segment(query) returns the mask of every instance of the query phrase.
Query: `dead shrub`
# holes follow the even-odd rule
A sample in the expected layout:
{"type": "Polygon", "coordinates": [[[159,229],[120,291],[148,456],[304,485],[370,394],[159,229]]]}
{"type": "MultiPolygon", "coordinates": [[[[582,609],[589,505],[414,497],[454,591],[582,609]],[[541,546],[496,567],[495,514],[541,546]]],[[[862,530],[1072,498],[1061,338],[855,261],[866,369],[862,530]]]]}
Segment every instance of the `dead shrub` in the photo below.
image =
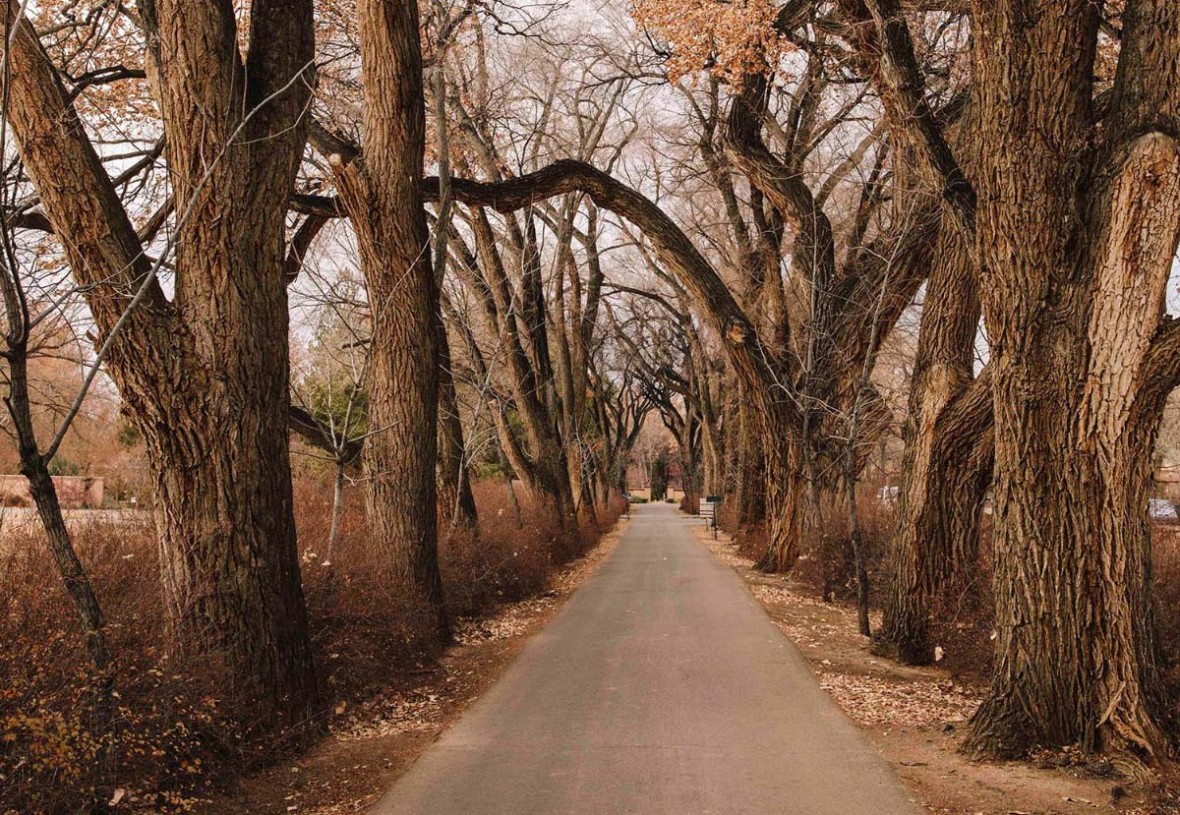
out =
{"type": "Polygon", "coordinates": [[[514,503],[504,483],[484,482],[474,485],[479,517],[478,533],[460,530],[444,536],[440,548],[440,562],[448,609],[456,617],[469,617],[488,613],[501,604],[535,596],[546,590],[555,567],[585,555],[597,542],[604,530],[611,529],[626,509],[626,501],[615,494],[608,503],[592,511],[583,511],[576,529],[563,529],[555,516],[544,503],[519,490],[514,503]]]}
{"type": "Polygon", "coordinates": [[[718,527],[730,535],[740,554],[758,563],[769,549],[769,539],[765,522],[743,525],[738,524],[738,513],[735,498],[726,494],[716,511],[716,520],[718,527]]]}
{"type": "Polygon", "coordinates": [[[243,735],[221,715],[216,678],[168,659],[154,532],[146,522],[115,524],[92,523],[76,531],[76,544],[104,605],[111,648],[116,657],[116,707],[111,732],[105,736],[109,767],[94,766],[100,743],[89,722],[95,696],[75,615],[48,556],[43,538],[35,532],[7,536],[0,589],[0,639],[6,646],[0,658],[0,811],[43,812],[77,812],[105,777],[114,777],[125,805],[164,812],[186,810],[209,788],[211,768],[234,761],[243,747],[243,735]]]}
{"type": "MultiPolygon", "coordinates": [[[[856,595],[856,570],[851,541],[847,502],[842,494],[824,496],[819,523],[809,526],[809,530],[799,545],[799,555],[793,574],[801,582],[811,587],[826,601],[854,602],[856,595]]],[[[858,490],[857,507],[870,586],[870,605],[878,605],[882,587],[879,582],[887,577],[889,542],[895,523],[895,507],[878,499],[874,487],[866,485],[858,490]]]]}
{"type": "Polygon", "coordinates": [[[518,494],[520,517],[519,522],[505,484],[484,482],[474,486],[480,523],[478,533],[462,530],[444,536],[440,546],[440,560],[448,609],[458,617],[475,616],[500,604],[536,595],[544,590],[553,568],[552,552],[566,534],[557,524],[551,513],[544,513],[530,496],[518,494]]]}

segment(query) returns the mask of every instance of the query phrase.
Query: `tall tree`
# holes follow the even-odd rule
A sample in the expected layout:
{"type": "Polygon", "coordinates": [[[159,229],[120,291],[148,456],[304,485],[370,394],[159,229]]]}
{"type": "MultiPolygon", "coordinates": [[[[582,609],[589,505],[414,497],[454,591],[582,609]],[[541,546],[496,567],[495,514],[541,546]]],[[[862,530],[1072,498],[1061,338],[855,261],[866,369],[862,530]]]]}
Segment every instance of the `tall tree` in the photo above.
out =
{"type": "Polygon", "coordinates": [[[1115,76],[1096,79],[1095,57],[1104,27],[1101,6],[1081,0],[975,2],[973,76],[982,147],[977,188],[971,185],[927,106],[906,20],[896,0],[871,0],[847,11],[872,21],[873,53],[880,56],[876,78],[895,125],[906,130],[941,187],[948,214],[977,252],[982,307],[990,336],[995,438],[994,528],[997,655],[991,690],[972,721],[969,749],[995,754],[1017,754],[1032,744],[1080,744],[1152,761],[1167,751],[1159,720],[1156,650],[1152,630],[1149,535],[1145,510],[1152,448],[1167,394],[1180,380],[1180,323],[1165,316],[1164,293],[1180,235],[1180,9],[1168,0],[1129,0],[1123,12],[1115,76]]]}
{"type": "Polygon", "coordinates": [[[156,506],[168,616],[178,654],[219,660],[225,670],[227,691],[244,719],[265,724],[300,721],[311,712],[316,690],[295,541],[286,422],[288,403],[287,301],[283,271],[284,220],[291,187],[304,145],[304,115],[314,74],[311,0],[258,0],[252,3],[244,56],[234,6],[229,0],[193,5],[169,0],[142,0],[139,12],[147,35],[148,67],[167,142],[167,157],[175,209],[175,295],[169,300],[155,278],[139,237],[34,30],[13,1],[4,4],[11,70],[5,78],[11,127],[49,223],[60,238],[103,340],[114,336],[107,362],[124,402],[145,440],[156,485],[156,506]]]}
{"type": "MultiPolygon", "coordinates": [[[[909,412],[903,430],[905,446],[897,525],[891,540],[889,584],[885,595],[883,626],[876,636],[875,648],[908,664],[929,664],[935,657],[930,607],[940,592],[973,572],[978,565],[980,524],[986,491],[992,482],[993,452],[990,371],[975,375],[976,347],[980,316],[975,254],[949,216],[942,221],[923,304],[917,351],[910,386],[909,412]]],[[[968,168],[973,164],[969,139],[977,133],[968,110],[952,134],[959,144],[959,153],[968,168]]]]}
{"type": "MultiPolygon", "coordinates": [[[[846,468],[843,421],[855,402],[861,441],[870,442],[882,431],[884,414],[874,388],[859,389],[865,364],[914,295],[927,271],[937,232],[937,207],[927,196],[909,194],[892,161],[896,148],[878,127],[859,132],[847,126],[850,118],[874,108],[864,76],[853,68],[845,41],[830,36],[821,19],[827,12],[824,5],[790,1],[768,16],[769,6],[721,9],[707,0],[684,0],[672,3],[637,3],[640,20],[655,26],[671,45],[673,67],[712,70],[728,79],[734,90],[724,125],[719,127],[714,97],[704,109],[689,97],[700,126],[700,155],[722,199],[733,246],[727,253],[738,270],[743,307],[772,360],[762,381],[744,379],[735,365],[743,392],[738,496],[739,522],[757,519],[764,507],[769,543],[759,565],[772,572],[790,569],[809,530],[818,529],[823,496],[836,492],[846,468]],[[853,143],[830,168],[817,172],[811,168],[827,158],[822,146],[835,134],[853,143]],[[849,202],[846,219],[833,221],[837,201],[849,202]],[[742,180],[750,188],[745,213],[736,183],[742,180]],[[751,488],[761,479],[764,501],[751,488]],[[711,32],[705,39],[695,35],[700,26],[711,32]]],[[[858,474],[865,460],[861,455],[854,463],[858,474]]]]}
{"type": "Polygon", "coordinates": [[[317,147],[330,158],[343,207],[354,229],[371,312],[371,359],[368,385],[369,429],[363,450],[370,530],[386,568],[409,590],[408,601],[426,616],[427,627],[445,638],[449,629],[444,609],[437,551],[436,470],[438,456],[439,318],[438,286],[432,266],[430,237],[422,195],[426,127],[422,56],[417,3],[361,0],[357,5],[364,104],[362,141],[359,149],[324,131],[316,133],[317,147]]]}

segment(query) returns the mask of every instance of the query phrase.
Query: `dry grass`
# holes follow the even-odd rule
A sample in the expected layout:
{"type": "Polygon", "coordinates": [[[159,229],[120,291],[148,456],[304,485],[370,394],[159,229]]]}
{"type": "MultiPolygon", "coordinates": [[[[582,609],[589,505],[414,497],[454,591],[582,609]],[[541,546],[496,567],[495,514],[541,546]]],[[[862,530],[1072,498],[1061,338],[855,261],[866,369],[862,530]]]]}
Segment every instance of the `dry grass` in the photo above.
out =
{"type": "MultiPolygon", "coordinates": [[[[222,784],[299,746],[253,735],[222,713],[224,702],[216,671],[200,665],[182,665],[168,658],[154,530],[145,522],[93,523],[77,530],[77,544],[104,606],[117,667],[118,713],[107,747],[121,811],[184,812],[222,784]]],[[[74,614],[38,533],[10,537],[0,559],[0,773],[0,813],[74,813],[84,806],[101,773],[92,760],[100,751],[87,720],[91,692],[74,614]]],[[[360,707],[391,685],[430,666],[441,649],[424,634],[402,602],[399,586],[380,568],[367,535],[359,493],[349,495],[340,542],[329,560],[324,550],[330,523],[330,485],[318,480],[300,479],[296,484],[296,512],[312,635],[329,716],[341,705],[360,707]]],[[[557,565],[588,550],[598,538],[594,521],[570,533],[555,527],[548,512],[522,497],[520,524],[503,485],[481,485],[476,497],[482,518],[478,535],[453,535],[439,547],[445,594],[460,636],[469,636],[483,618],[505,605],[545,594],[557,565]]],[[[610,528],[622,510],[617,500],[597,520],[598,528],[610,528]]]]}

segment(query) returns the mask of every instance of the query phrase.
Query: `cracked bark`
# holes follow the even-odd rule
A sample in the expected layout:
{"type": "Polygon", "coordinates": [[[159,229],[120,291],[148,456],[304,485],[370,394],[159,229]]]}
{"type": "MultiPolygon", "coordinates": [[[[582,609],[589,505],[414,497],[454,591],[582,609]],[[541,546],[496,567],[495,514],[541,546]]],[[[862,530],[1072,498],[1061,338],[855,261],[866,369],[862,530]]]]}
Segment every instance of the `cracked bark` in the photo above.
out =
{"type": "MultiPolygon", "coordinates": [[[[188,215],[177,224],[176,295],[171,303],[154,282],[115,340],[106,362],[129,412],[144,437],[156,488],[155,509],[168,618],[178,656],[216,662],[224,673],[227,705],[244,723],[261,727],[298,724],[313,712],[316,690],[295,542],[286,423],[288,404],[287,306],[283,268],[283,231],[288,197],[304,143],[301,114],[309,93],[312,49],[311,2],[254,2],[247,56],[238,51],[236,24],[228,2],[192,7],[162,0],[140,4],[149,32],[148,69],[162,114],[176,211],[188,215]]],[[[9,120],[49,221],[62,238],[76,279],[84,288],[101,340],[108,336],[150,269],[137,235],[29,23],[21,20],[10,50],[9,120]]],[[[17,4],[4,4],[11,19],[17,4]]]]}

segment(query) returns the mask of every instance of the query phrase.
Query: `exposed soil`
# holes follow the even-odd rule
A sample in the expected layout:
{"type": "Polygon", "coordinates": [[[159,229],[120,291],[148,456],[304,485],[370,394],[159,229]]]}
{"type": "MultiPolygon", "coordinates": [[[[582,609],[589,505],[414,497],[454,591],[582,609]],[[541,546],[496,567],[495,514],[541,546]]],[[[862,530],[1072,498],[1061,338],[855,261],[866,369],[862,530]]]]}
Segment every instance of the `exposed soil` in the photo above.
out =
{"type": "Polygon", "coordinates": [[[365,811],[425,752],[451,723],[492,686],[532,635],[541,629],[583,581],[593,574],[614,548],[628,523],[622,520],[588,555],[558,571],[545,595],[505,606],[489,618],[463,621],[458,627],[456,642],[436,664],[405,676],[403,671],[390,671],[395,678],[384,692],[357,707],[336,706],[327,737],[309,751],[241,780],[235,792],[205,805],[198,810],[206,815],[287,815],[333,815],[365,811]]]}
{"type": "MultiPolygon", "coordinates": [[[[791,639],[810,663],[823,688],[862,729],[928,812],[952,815],[1078,815],[1085,813],[1122,813],[1126,815],[1178,813],[1180,808],[1157,790],[1119,778],[1111,765],[1072,752],[1044,753],[1024,762],[986,762],[972,760],[958,752],[965,726],[985,690],[977,678],[955,676],[937,667],[906,667],[871,654],[868,639],[858,634],[855,607],[821,601],[813,589],[788,577],[755,571],[752,561],[742,556],[723,532],[715,539],[701,525],[698,536],[719,561],[731,567],[741,576],[777,626],[791,639]]],[[[874,627],[880,623],[879,613],[873,616],[874,627]]]]}

